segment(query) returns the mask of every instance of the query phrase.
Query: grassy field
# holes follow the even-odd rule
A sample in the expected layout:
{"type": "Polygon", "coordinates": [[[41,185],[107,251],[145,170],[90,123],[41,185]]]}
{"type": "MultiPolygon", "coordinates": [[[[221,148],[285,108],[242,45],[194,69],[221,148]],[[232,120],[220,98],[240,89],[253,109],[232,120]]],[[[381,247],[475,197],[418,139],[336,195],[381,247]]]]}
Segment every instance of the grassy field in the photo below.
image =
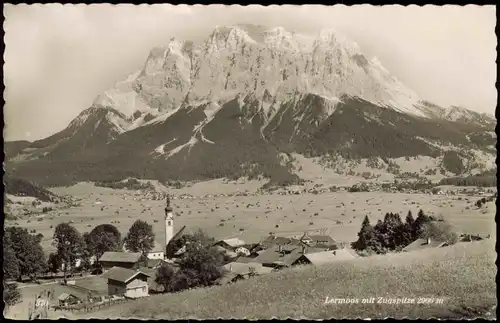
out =
{"type": "Polygon", "coordinates": [[[433,317],[453,319],[483,317],[492,319],[495,315],[496,296],[495,273],[496,275],[494,241],[491,239],[483,242],[461,243],[450,247],[416,252],[370,257],[319,267],[308,266],[274,273],[229,285],[213,287],[209,289],[196,289],[176,294],[156,295],[127,304],[120,304],[99,312],[84,314],[77,318],[116,318],[121,317],[147,319],[193,319],[236,318],[240,319],[289,318],[329,319],[354,318],[429,318],[433,317]],[[427,298],[436,300],[433,304],[378,304],[379,297],[390,299],[414,299],[427,298]],[[327,297],[331,299],[359,299],[358,304],[324,304],[327,297]],[[361,300],[375,297],[375,304],[364,304],[361,300]]]}
{"type": "MultiPolygon", "coordinates": [[[[175,230],[186,224],[188,231],[203,227],[208,234],[217,238],[239,237],[248,242],[257,241],[271,232],[285,236],[300,236],[305,231],[318,234],[322,229],[338,241],[350,242],[355,240],[364,216],[368,215],[373,225],[388,212],[399,212],[403,220],[410,209],[415,217],[420,207],[429,215],[441,215],[453,225],[458,232],[494,234],[495,203],[488,203],[484,208],[484,214],[473,205],[479,197],[414,194],[400,194],[376,192],[358,193],[339,192],[315,195],[309,194],[288,196],[274,195],[199,198],[192,200],[173,200],[174,210],[180,215],[175,218],[175,230]],[[338,220],[344,224],[337,224],[338,220]]],[[[87,232],[99,224],[112,223],[125,235],[134,221],[140,218],[152,224],[158,242],[164,241],[164,201],[143,200],[143,196],[134,196],[135,191],[117,190],[93,186],[87,183],[82,183],[72,187],[51,189],[57,194],[74,196],[82,201],[80,206],[48,213],[40,220],[32,219],[29,224],[26,219],[14,221],[21,226],[45,235],[42,244],[47,252],[51,250],[52,234],[57,223],[73,221],[73,225],[81,232],[87,232]]],[[[249,191],[255,191],[260,185],[247,185],[225,184],[218,183],[203,183],[190,187],[171,191],[175,195],[188,193],[199,197],[209,193],[213,194],[239,191],[243,192],[250,187],[249,191]]],[[[13,221],[7,221],[6,226],[13,225],[13,221]]]]}

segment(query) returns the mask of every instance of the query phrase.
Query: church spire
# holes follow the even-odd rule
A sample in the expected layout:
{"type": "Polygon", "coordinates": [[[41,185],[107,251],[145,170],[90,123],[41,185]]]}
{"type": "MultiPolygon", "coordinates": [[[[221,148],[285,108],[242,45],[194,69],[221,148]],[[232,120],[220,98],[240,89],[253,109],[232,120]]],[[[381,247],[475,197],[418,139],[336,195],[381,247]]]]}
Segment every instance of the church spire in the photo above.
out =
{"type": "Polygon", "coordinates": [[[168,193],[166,201],[165,215],[166,214],[173,211],[173,208],[171,207],[170,200],[170,196],[168,193]]]}

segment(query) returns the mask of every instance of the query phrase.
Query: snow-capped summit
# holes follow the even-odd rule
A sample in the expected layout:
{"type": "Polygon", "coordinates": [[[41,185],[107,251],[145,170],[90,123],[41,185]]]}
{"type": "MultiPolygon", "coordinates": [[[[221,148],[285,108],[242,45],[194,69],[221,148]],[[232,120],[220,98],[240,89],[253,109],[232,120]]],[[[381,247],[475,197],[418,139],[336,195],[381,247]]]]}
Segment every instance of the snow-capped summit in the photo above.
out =
{"type": "Polygon", "coordinates": [[[400,111],[421,116],[427,116],[418,107],[419,98],[385,69],[377,58],[369,60],[363,55],[359,46],[332,29],[321,30],[314,36],[291,32],[282,27],[267,28],[263,26],[244,25],[217,26],[203,43],[197,43],[172,39],[165,46],[155,48],[150,52],[143,69],[99,96],[95,103],[114,108],[128,116],[137,111],[146,112],[152,110],[167,113],[184,105],[202,100],[223,103],[239,95],[246,96],[252,94],[260,98],[266,93],[273,95],[274,101],[282,102],[293,99],[294,93],[320,93],[325,96],[337,98],[345,95],[362,98],[370,102],[400,111]]]}

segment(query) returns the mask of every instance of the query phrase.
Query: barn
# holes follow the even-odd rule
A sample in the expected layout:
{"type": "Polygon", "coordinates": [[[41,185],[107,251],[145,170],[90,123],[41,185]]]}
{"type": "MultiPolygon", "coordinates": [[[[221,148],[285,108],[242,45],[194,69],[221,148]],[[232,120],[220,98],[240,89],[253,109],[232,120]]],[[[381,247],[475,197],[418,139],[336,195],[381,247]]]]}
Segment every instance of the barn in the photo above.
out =
{"type": "Polygon", "coordinates": [[[108,270],[114,267],[119,267],[131,269],[137,269],[141,266],[144,265],[144,261],[143,257],[141,253],[117,252],[112,252],[108,251],[103,254],[99,259],[99,263],[103,270],[108,270]]]}
{"type": "Polygon", "coordinates": [[[108,295],[115,295],[124,296],[130,298],[135,298],[144,297],[149,295],[148,284],[148,279],[150,275],[141,271],[118,267],[114,267],[100,276],[108,280],[108,295]]]}

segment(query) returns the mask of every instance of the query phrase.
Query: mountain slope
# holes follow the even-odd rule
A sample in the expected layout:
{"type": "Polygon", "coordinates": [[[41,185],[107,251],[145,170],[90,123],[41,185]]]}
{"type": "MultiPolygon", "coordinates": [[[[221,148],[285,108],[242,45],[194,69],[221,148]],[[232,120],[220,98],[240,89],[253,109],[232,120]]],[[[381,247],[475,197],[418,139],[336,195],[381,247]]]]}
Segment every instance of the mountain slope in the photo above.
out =
{"type": "Polygon", "coordinates": [[[296,152],[313,157],[337,153],[354,158],[374,156],[389,158],[420,155],[439,156],[445,154],[442,145],[452,145],[460,149],[490,150],[495,119],[461,108],[445,109],[422,100],[387,71],[376,58],[368,59],[355,44],[331,30],[323,31],[314,37],[289,32],[280,27],[271,29],[260,26],[218,26],[203,43],[172,39],[167,46],[153,49],[142,68],[97,97],[91,107],[83,112],[64,130],[48,138],[29,144],[11,144],[7,169],[13,174],[49,185],[62,185],[84,180],[119,180],[129,177],[189,180],[201,180],[214,178],[263,175],[278,183],[298,182],[298,177],[292,174],[291,165],[282,158],[283,154],[296,152]]]}
{"type": "Polygon", "coordinates": [[[58,201],[61,199],[57,195],[43,188],[22,179],[17,178],[13,178],[5,174],[3,180],[5,189],[5,193],[16,196],[29,197],[33,197],[39,199],[40,201],[51,202],[58,201]]]}

